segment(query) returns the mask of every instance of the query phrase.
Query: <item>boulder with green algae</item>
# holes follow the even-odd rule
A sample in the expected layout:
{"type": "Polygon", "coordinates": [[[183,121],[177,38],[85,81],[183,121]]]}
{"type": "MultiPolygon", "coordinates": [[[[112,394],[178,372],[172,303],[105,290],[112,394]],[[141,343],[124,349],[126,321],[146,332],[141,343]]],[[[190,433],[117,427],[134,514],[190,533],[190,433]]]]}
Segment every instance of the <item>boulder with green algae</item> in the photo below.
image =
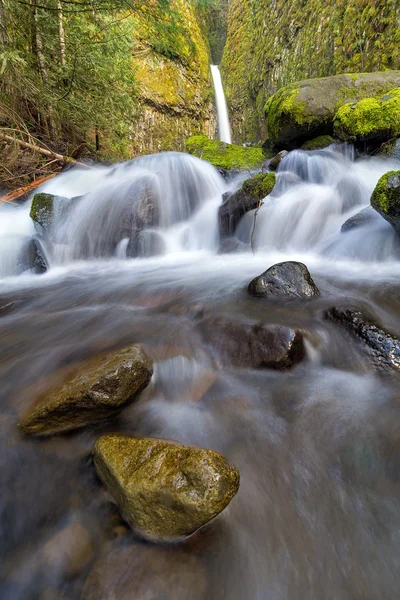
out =
{"type": "Polygon", "coordinates": [[[57,374],[55,378],[38,397],[34,405],[21,421],[20,426],[21,430],[28,434],[43,436],[72,430],[86,426],[114,415],[149,384],[152,374],[152,363],[140,346],[133,346],[92,358],[57,374]]]}
{"type": "Polygon", "coordinates": [[[218,169],[230,170],[237,169],[243,170],[250,169],[255,169],[261,166],[265,158],[262,149],[258,147],[248,147],[230,144],[217,140],[213,140],[205,136],[193,136],[186,141],[187,152],[209,162],[218,169]]]}
{"type": "Polygon", "coordinates": [[[30,211],[30,216],[34,222],[36,227],[37,224],[46,231],[51,227],[53,219],[54,209],[54,202],[56,198],[53,194],[43,193],[36,193],[33,198],[30,211]]]}
{"type": "Polygon", "coordinates": [[[223,511],[238,491],[240,478],[238,469],[221,455],[213,450],[187,446],[163,440],[133,438],[115,434],[104,436],[97,440],[93,452],[94,463],[99,476],[115,500],[124,518],[131,527],[145,537],[155,540],[183,538],[192,534],[223,511]]]}
{"type": "Polygon", "coordinates": [[[382,95],[400,85],[400,71],[389,71],[372,73],[346,74],[300,81],[281,88],[272,96],[268,100],[265,106],[265,114],[268,133],[268,144],[272,143],[278,148],[297,148],[311,138],[324,135],[332,135],[334,131],[334,118],[340,107],[348,103],[355,103],[371,96],[382,95]]]}
{"type": "Polygon", "coordinates": [[[380,215],[390,223],[398,235],[400,235],[400,170],[398,171],[389,171],[380,178],[375,188],[371,198],[371,205],[380,215]]]}
{"type": "Polygon", "coordinates": [[[376,141],[385,141],[400,135],[400,87],[388,91],[388,92],[382,95],[365,98],[355,103],[353,102],[347,103],[340,107],[334,118],[334,127],[335,135],[341,139],[350,142],[367,141],[371,140],[376,141]]]}
{"type": "Polygon", "coordinates": [[[218,213],[220,234],[223,237],[233,234],[241,218],[249,211],[255,209],[264,198],[271,193],[275,185],[276,179],[276,174],[272,172],[267,173],[262,173],[248,179],[243,183],[241,188],[232,194],[228,193],[223,195],[223,203],[219,209],[218,213]]]}
{"type": "Polygon", "coordinates": [[[324,136],[319,136],[315,138],[304,143],[301,147],[302,150],[310,151],[323,149],[328,147],[333,144],[338,143],[332,136],[328,135],[322,135],[324,136]]]}

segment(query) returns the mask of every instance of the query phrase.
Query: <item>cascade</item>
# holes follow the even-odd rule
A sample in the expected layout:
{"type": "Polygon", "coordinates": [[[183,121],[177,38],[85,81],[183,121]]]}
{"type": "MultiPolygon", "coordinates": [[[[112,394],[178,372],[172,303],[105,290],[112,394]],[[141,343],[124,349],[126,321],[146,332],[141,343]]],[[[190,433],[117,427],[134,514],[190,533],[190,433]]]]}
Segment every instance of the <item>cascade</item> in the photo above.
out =
{"type": "Polygon", "coordinates": [[[228,143],[232,143],[229,118],[226,100],[222,82],[221,75],[218,65],[211,65],[211,71],[213,79],[215,92],[218,122],[218,127],[219,139],[224,142],[228,143]]]}

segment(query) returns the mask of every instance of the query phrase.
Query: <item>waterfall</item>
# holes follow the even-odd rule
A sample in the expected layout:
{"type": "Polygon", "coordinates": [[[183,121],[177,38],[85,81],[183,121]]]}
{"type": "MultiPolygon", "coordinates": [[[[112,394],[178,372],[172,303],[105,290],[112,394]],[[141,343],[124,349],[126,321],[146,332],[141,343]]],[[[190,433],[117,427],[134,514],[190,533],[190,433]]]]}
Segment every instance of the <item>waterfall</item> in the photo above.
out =
{"type": "Polygon", "coordinates": [[[217,65],[211,65],[211,71],[213,79],[216,99],[219,139],[224,142],[228,143],[232,143],[231,136],[230,125],[228,111],[219,68],[217,65]]]}

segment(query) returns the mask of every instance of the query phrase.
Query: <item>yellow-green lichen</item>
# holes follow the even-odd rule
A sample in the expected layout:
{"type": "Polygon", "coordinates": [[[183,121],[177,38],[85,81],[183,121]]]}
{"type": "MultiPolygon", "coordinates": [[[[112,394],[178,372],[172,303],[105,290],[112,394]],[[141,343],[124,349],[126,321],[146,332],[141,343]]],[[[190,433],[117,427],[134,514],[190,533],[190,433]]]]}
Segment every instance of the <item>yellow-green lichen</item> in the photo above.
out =
{"type": "Polygon", "coordinates": [[[257,147],[247,147],[229,144],[216,140],[212,140],[204,136],[195,136],[188,139],[186,143],[187,151],[191,154],[209,162],[217,168],[230,170],[233,169],[240,169],[242,170],[256,168],[262,164],[264,157],[262,149],[257,147]]]}
{"type": "Polygon", "coordinates": [[[310,151],[323,149],[335,143],[335,139],[329,135],[322,135],[324,136],[319,136],[315,138],[304,143],[301,147],[302,150],[310,151]]]}
{"type": "Polygon", "coordinates": [[[389,220],[390,215],[397,217],[400,224],[400,171],[389,171],[380,178],[375,188],[371,198],[371,205],[383,216],[389,220]]]}
{"type": "Polygon", "coordinates": [[[261,173],[245,181],[242,186],[242,190],[247,194],[257,198],[259,200],[261,200],[271,193],[275,185],[276,181],[276,174],[272,172],[267,173],[261,173]]]}

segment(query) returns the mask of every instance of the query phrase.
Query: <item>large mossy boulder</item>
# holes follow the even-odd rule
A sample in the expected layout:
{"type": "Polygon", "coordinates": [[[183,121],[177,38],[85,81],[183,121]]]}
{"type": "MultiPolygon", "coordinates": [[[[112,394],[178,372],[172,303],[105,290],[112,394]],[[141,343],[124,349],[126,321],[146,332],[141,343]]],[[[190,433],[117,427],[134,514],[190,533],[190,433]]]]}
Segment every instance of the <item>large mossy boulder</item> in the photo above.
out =
{"type": "Polygon", "coordinates": [[[334,134],[334,117],[341,106],[385,93],[400,86],[400,71],[387,71],[385,72],[335,75],[334,76],[300,81],[281,88],[273,96],[269,98],[265,106],[266,121],[268,132],[268,143],[275,145],[276,149],[289,148],[297,148],[309,140],[318,136],[334,134]]]}
{"type": "Polygon", "coordinates": [[[223,511],[238,491],[240,478],[238,469],[220,454],[212,450],[193,447],[156,439],[138,439],[115,434],[101,437],[96,443],[93,452],[94,463],[99,476],[117,503],[123,517],[131,527],[145,537],[156,540],[183,538],[192,534],[223,511]]]}
{"type": "Polygon", "coordinates": [[[249,211],[255,209],[264,198],[272,192],[276,182],[276,175],[272,172],[267,173],[262,173],[246,180],[242,185],[240,189],[233,193],[226,193],[223,197],[223,204],[220,206],[218,215],[219,219],[219,228],[221,237],[225,237],[233,234],[241,218],[249,211]]]}
{"type": "Polygon", "coordinates": [[[334,131],[336,136],[345,141],[352,142],[361,142],[366,141],[383,142],[400,135],[400,87],[391,90],[382,95],[362,99],[358,102],[349,102],[340,107],[334,118],[334,131]]]}
{"type": "Polygon", "coordinates": [[[120,410],[148,385],[152,375],[152,363],[140,346],[132,346],[127,348],[92,358],[60,373],[56,374],[55,378],[37,398],[33,407],[20,423],[21,430],[28,434],[43,436],[72,430],[89,425],[114,415],[120,410]]]}
{"type": "Polygon", "coordinates": [[[256,147],[248,147],[230,144],[217,140],[212,140],[205,136],[194,136],[187,140],[186,145],[188,153],[209,162],[218,169],[227,170],[238,170],[255,169],[261,166],[265,158],[262,148],[256,147]]]}
{"type": "Polygon", "coordinates": [[[375,188],[371,198],[371,205],[380,215],[390,223],[398,235],[400,235],[400,170],[398,171],[389,171],[380,178],[375,188]]]}
{"type": "Polygon", "coordinates": [[[311,276],[307,267],[302,263],[291,261],[276,264],[251,281],[248,287],[248,292],[251,296],[262,297],[270,299],[280,299],[284,298],[291,299],[309,299],[320,295],[320,293],[311,276]]]}
{"type": "Polygon", "coordinates": [[[304,339],[300,332],[284,326],[264,323],[250,319],[236,318],[217,313],[206,316],[198,324],[202,337],[211,348],[219,365],[225,367],[252,368],[256,369],[265,368],[271,368],[281,370],[289,369],[301,361],[305,355],[304,339]]]}
{"type": "Polygon", "coordinates": [[[376,369],[383,372],[391,371],[400,372],[400,339],[375,323],[370,316],[357,308],[351,307],[334,307],[327,311],[325,315],[327,319],[337,323],[346,329],[358,338],[362,343],[367,355],[376,369]]]}

